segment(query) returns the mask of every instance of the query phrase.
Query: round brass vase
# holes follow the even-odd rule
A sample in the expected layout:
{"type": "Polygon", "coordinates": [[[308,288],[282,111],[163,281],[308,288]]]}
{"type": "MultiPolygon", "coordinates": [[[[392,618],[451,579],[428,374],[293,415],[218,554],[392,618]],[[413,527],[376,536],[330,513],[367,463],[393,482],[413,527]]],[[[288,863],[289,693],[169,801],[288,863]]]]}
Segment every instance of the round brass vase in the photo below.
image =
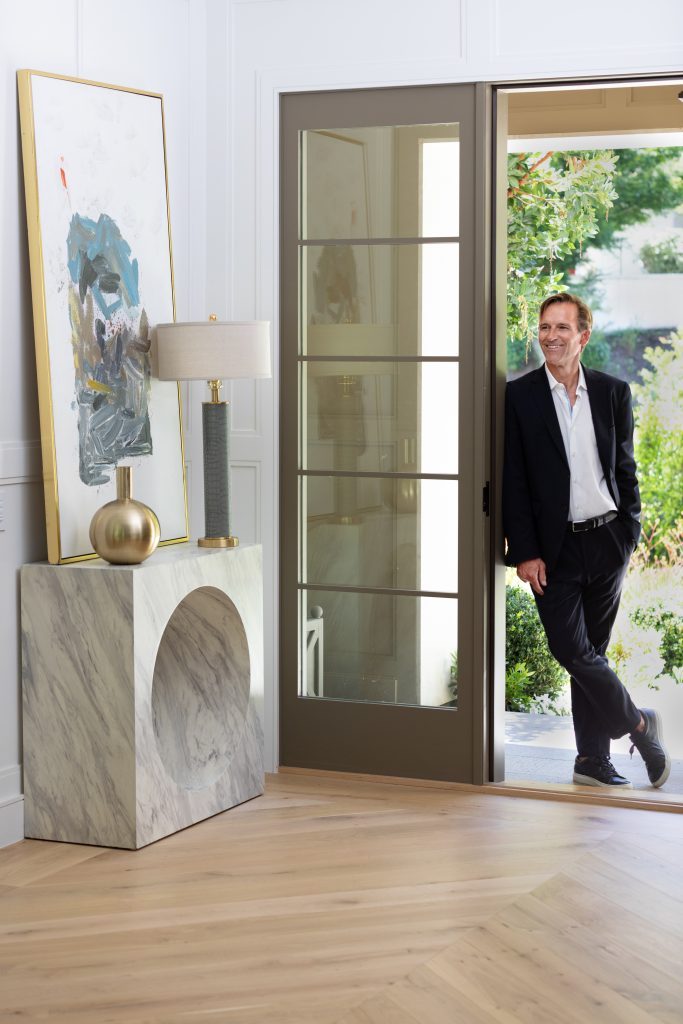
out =
{"type": "Polygon", "coordinates": [[[160,540],[160,526],[156,515],[147,505],[133,499],[131,495],[131,467],[118,467],[116,471],[117,498],[97,510],[91,522],[89,533],[91,544],[98,555],[109,563],[128,565],[141,563],[154,552],[160,540]]]}

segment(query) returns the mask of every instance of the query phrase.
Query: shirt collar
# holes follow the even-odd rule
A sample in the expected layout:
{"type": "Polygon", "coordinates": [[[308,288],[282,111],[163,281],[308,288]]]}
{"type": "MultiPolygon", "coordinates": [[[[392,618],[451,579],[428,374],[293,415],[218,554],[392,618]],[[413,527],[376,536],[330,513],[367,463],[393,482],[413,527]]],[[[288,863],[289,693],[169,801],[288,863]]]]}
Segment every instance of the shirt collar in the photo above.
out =
{"type": "MultiPolygon", "coordinates": [[[[544,362],[544,367],[551,391],[557,388],[565,388],[552,374],[544,362]]],[[[581,363],[579,363],[579,379],[577,389],[587,391],[587,386],[585,381],[585,377],[583,367],[581,363]]]]}

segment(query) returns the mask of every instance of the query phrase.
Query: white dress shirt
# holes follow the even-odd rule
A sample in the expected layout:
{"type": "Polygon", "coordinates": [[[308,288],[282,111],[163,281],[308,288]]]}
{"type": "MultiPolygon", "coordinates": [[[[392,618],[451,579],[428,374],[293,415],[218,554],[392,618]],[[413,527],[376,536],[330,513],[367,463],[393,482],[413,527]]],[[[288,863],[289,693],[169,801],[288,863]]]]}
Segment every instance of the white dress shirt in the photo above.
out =
{"type": "Polygon", "coordinates": [[[566,387],[555,378],[545,365],[546,371],[570,469],[570,499],[569,522],[576,522],[602,515],[616,508],[607,486],[600,461],[583,367],[579,363],[579,380],[575,403],[572,408],[566,387]]]}

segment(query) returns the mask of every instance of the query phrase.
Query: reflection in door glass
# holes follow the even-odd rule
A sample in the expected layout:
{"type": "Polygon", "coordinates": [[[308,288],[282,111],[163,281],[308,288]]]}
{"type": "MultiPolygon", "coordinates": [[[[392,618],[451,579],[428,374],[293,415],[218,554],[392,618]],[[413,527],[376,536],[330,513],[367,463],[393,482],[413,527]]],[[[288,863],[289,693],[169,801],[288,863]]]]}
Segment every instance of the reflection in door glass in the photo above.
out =
{"type": "Polygon", "coordinates": [[[457,362],[319,361],[311,360],[302,365],[305,378],[301,383],[302,408],[306,411],[305,431],[306,446],[302,448],[302,469],[321,471],[345,470],[354,473],[418,472],[456,475],[458,471],[458,366],[457,362]],[[399,408],[396,397],[399,392],[413,394],[417,399],[407,408],[399,408]]]}
{"type": "Polygon", "coordinates": [[[457,236],[459,232],[459,127],[456,123],[439,125],[389,126],[312,130],[301,132],[301,237],[306,240],[457,236]]]}
{"type": "Polygon", "coordinates": [[[318,590],[301,592],[301,615],[304,652],[301,669],[300,695],[307,697],[450,708],[457,707],[457,599],[433,598],[318,590]]]}
{"type": "Polygon", "coordinates": [[[307,563],[302,584],[352,586],[456,594],[458,573],[457,531],[452,527],[457,515],[458,481],[444,480],[338,475],[307,476],[306,530],[307,563]]]}
{"type": "Polygon", "coordinates": [[[301,132],[299,276],[299,400],[300,696],[312,699],[364,701],[457,709],[459,326],[459,132],[456,124],[436,124],[301,132]]]}
{"type": "Polygon", "coordinates": [[[458,356],[458,328],[459,308],[457,282],[459,267],[459,244],[454,242],[424,243],[417,244],[348,244],[306,245],[301,252],[302,309],[301,354],[312,356],[400,356],[451,358],[458,356]]]}

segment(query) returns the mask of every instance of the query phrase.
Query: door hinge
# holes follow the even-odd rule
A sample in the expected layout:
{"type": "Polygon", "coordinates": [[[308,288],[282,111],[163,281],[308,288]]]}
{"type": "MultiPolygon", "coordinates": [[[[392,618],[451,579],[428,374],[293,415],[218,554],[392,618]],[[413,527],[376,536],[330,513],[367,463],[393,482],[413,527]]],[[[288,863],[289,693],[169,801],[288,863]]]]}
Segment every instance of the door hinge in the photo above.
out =
{"type": "Polygon", "coordinates": [[[483,493],[482,508],[483,512],[486,516],[490,516],[490,483],[488,480],[483,488],[483,493]]]}

